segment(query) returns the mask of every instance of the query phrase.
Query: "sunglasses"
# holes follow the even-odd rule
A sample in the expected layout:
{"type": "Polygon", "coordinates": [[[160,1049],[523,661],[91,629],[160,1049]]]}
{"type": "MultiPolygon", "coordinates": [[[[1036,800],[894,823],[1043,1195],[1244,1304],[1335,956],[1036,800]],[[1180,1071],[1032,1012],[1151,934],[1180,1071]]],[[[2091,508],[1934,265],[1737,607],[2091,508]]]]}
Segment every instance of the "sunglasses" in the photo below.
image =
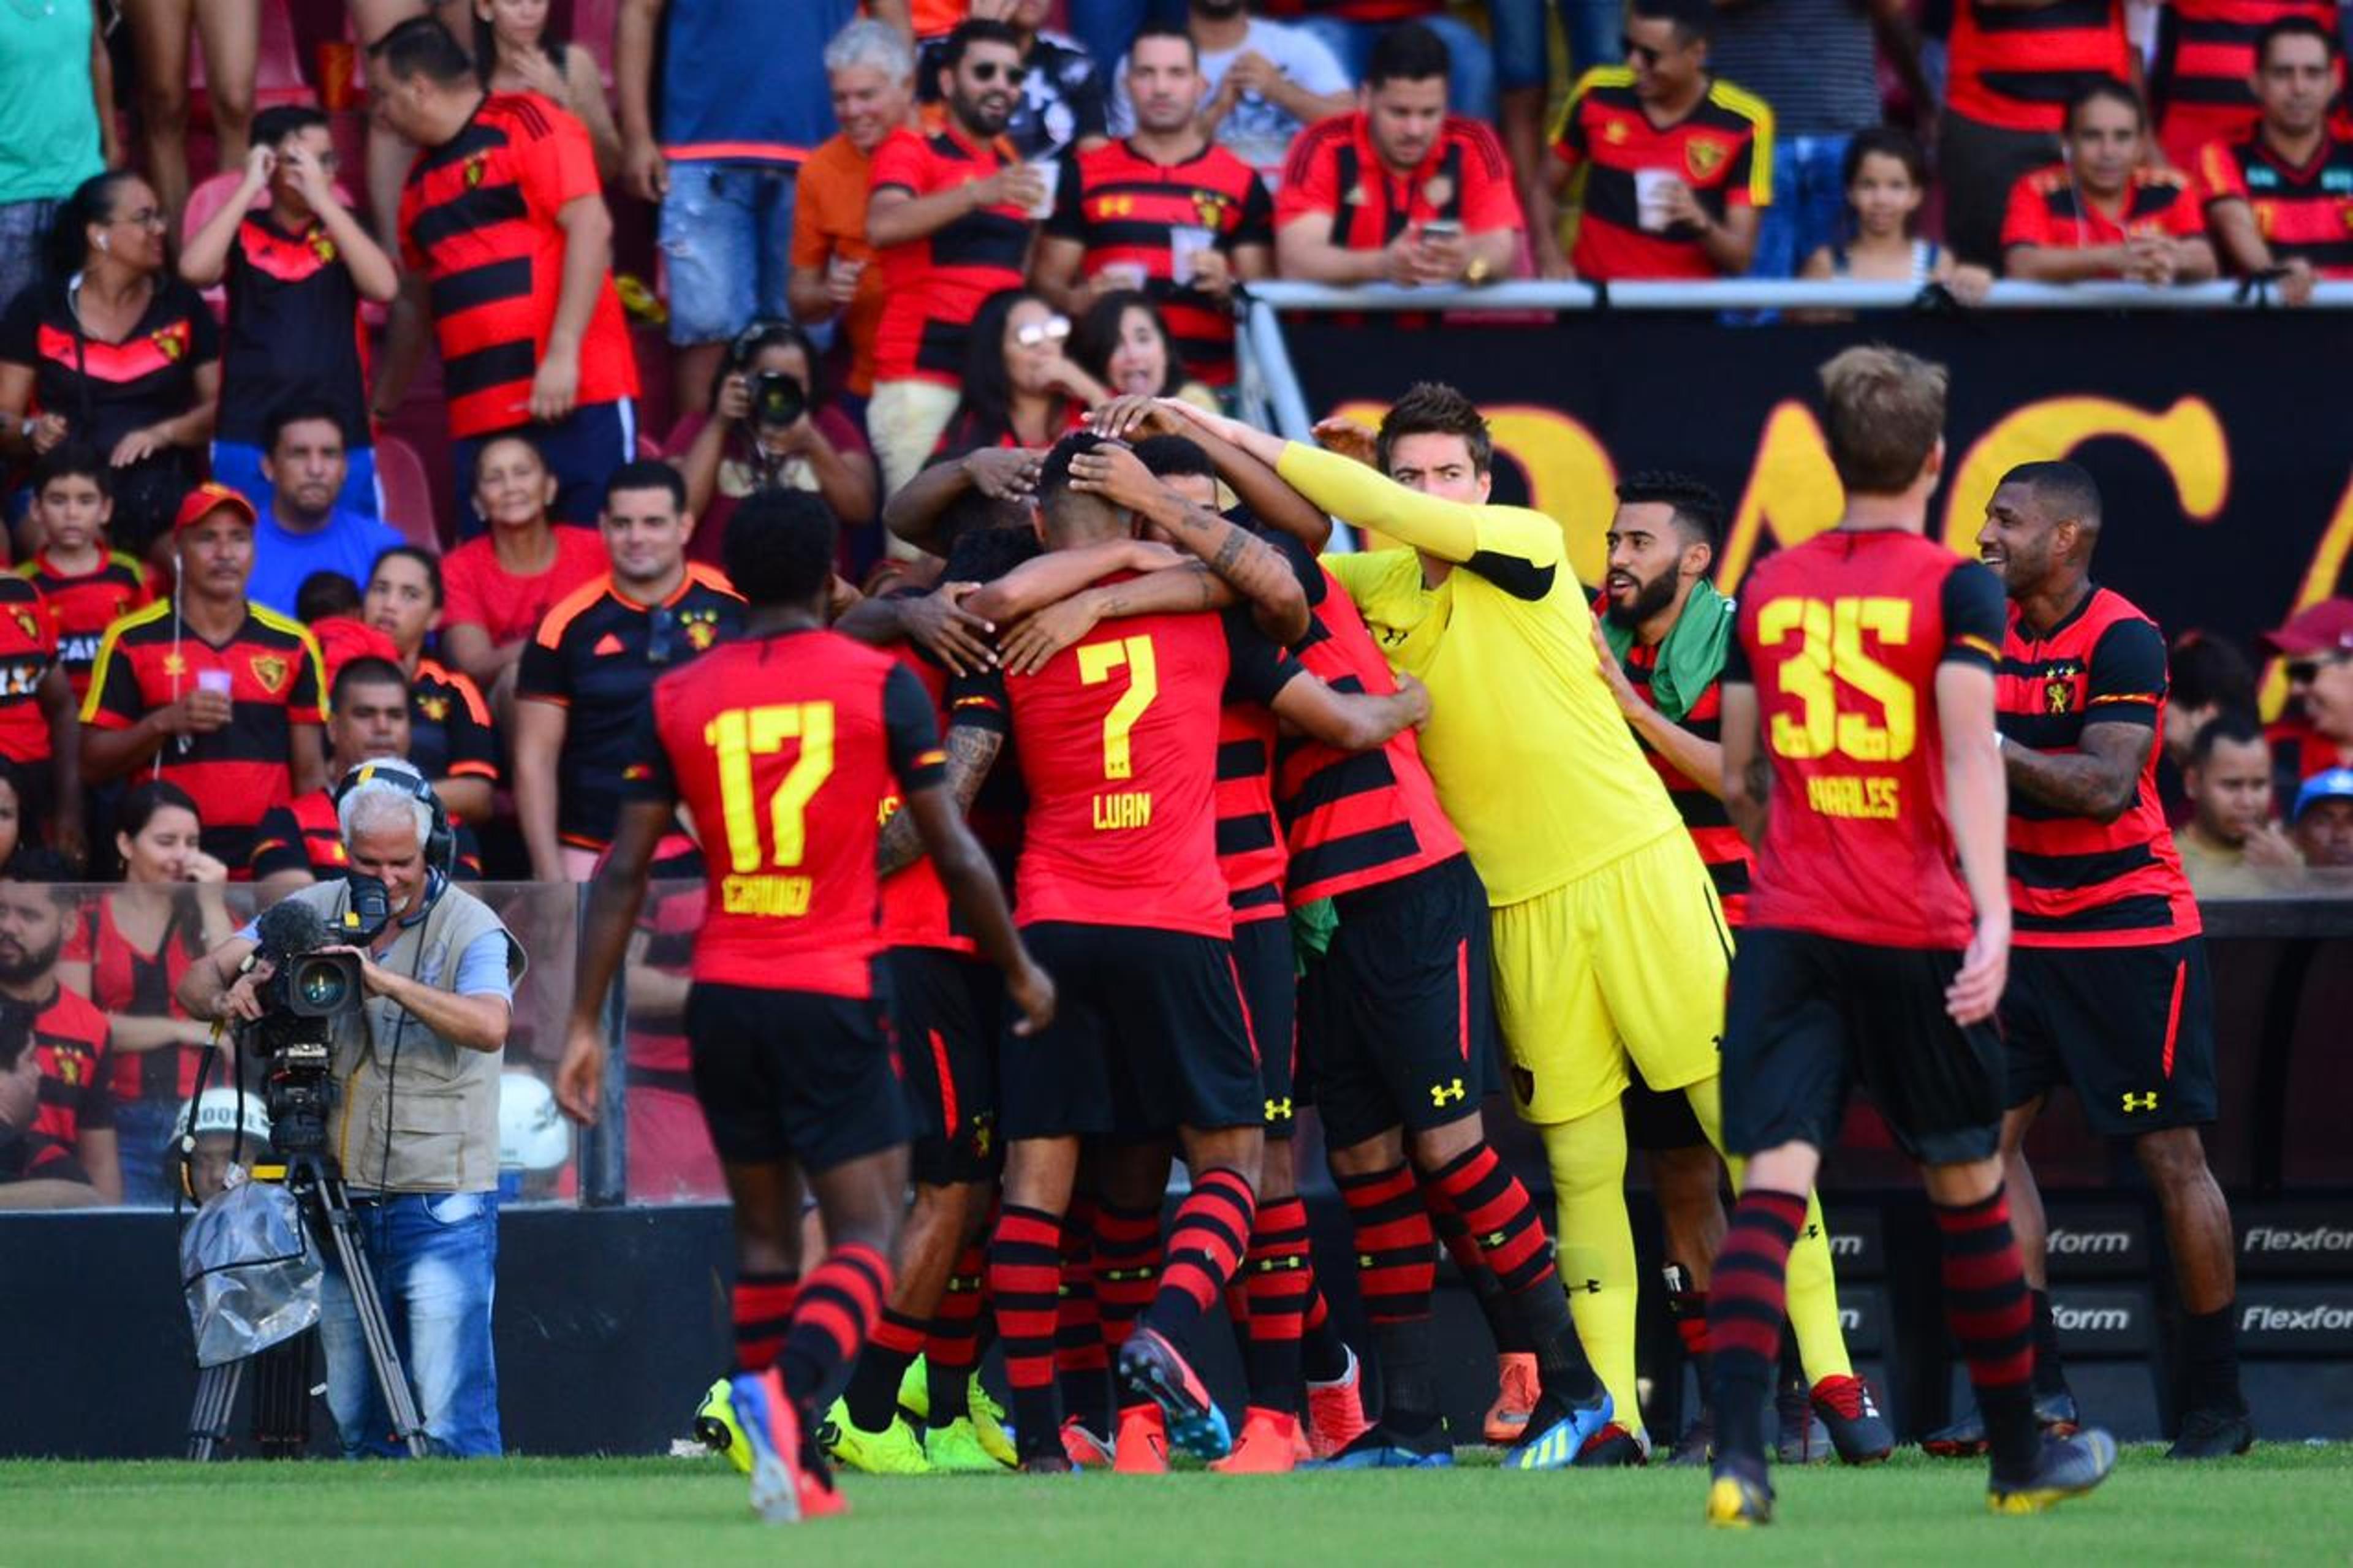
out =
{"type": "Polygon", "coordinates": [[[168,221],[164,214],[157,208],[149,207],[109,220],[113,224],[121,225],[128,224],[160,232],[168,228],[168,221]]]}
{"type": "Polygon", "coordinates": [[[1008,88],[1018,88],[1023,85],[1029,75],[1028,68],[1020,65],[1003,65],[997,61],[976,62],[971,68],[974,79],[983,85],[994,84],[1001,77],[1008,88]]]}
{"type": "Polygon", "coordinates": [[[1071,331],[1071,322],[1064,316],[1053,315],[1041,321],[1025,325],[1016,330],[1015,338],[1018,344],[1025,348],[1036,348],[1050,342],[1060,342],[1068,338],[1071,331]]]}
{"type": "Polygon", "coordinates": [[[645,654],[647,664],[665,667],[675,656],[679,623],[675,614],[670,607],[657,607],[649,616],[649,630],[645,654]]]}
{"type": "Polygon", "coordinates": [[[1630,37],[1620,37],[1621,51],[1628,60],[1645,68],[1655,68],[1668,51],[1637,43],[1630,37]]]}
{"type": "Polygon", "coordinates": [[[2284,671],[2290,683],[2307,684],[2315,680],[2321,670],[2334,667],[2353,658],[2353,654],[2337,652],[2295,659],[2285,664],[2284,671]]]}

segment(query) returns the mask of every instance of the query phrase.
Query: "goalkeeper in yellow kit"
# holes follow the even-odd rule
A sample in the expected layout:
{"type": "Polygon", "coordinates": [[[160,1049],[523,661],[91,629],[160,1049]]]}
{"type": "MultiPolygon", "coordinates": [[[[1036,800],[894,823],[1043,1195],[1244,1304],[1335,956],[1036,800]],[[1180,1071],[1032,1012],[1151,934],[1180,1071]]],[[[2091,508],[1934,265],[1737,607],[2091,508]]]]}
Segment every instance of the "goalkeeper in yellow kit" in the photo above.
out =
{"type": "MultiPolygon", "coordinates": [[[[1366,462],[1184,410],[1268,462],[1309,500],[1342,520],[1412,547],[1325,558],[1395,668],[1422,680],[1432,704],[1419,743],[1441,800],[1490,894],[1495,1001],[1520,1112],[1543,1136],[1558,1205],[1559,1267],[1586,1351],[1617,1405],[1618,1420],[1590,1438],[1582,1463],[1640,1463],[1648,1452],[1634,1376],[1638,1277],[1623,1184],[1628,1143],[1620,1102],[1632,1061],[1653,1089],[1683,1092],[1710,1142],[1721,1146],[1717,1076],[1731,941],[1712,883],[1662,783],[1635,742],[1599,668],[1587,597],[1568,567],[1559,525],[1531,510],[1489,503],[1493,443],[1477,408],[1451,388],[1420,383],[1388,412],[1366,462]]],[[[1839,1327],[1831,1265],[1817,1205],[1790,1259],[1789,1312],[1812,1380],[1852,1374],[1839,1327]]]]}

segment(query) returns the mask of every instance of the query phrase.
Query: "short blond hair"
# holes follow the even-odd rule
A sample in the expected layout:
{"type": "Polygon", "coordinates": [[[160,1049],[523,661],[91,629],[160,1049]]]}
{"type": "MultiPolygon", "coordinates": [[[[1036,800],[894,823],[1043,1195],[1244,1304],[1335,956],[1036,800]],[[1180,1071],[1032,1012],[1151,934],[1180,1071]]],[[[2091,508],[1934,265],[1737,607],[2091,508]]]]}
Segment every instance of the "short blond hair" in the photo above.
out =
{"type": "Polygon", "coordinates": [[[1948,374],[1945,367],[1881,343],[1848,348],[1820,366],[1826,441],[1834,468],[1849,494],[1895,495],[1910,489],[1941,437],[1946,416],[1948,374]]]}

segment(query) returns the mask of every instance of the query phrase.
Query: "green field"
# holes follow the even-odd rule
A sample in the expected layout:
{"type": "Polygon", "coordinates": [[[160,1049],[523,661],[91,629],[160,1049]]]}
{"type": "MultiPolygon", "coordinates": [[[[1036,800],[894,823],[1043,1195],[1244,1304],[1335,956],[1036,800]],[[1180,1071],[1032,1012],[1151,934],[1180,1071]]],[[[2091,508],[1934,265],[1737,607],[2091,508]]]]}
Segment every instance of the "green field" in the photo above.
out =
{"type": "Polygon", "coordinates": [[[1712,1532],[1700,1523],[1701,1479],[1671,1469],[1519,1476],[1476,1465],[1450,1472],[1268,1477],[850,1479],[851,1516],[778,1530],[750,1515],[742,1481],[714,1460],[516,1460],[468,1466],[0,1462],[0,1565],[407,1562],[428,1563],[766,1563],[784,1558],[839,1563],[1039,1563],[1343,1564],[1545,1563],[1588,1556],[1626,1563],[1988,1563],[2016,1550],[2044,1563],[2345,1562],[2353,1554],[2353,1447],[2273,1446],[2239,1461],[2199,1468],[2167,1463],[2156,1448],[2134,1448],[2100,1494],[2033,1519],[1986,1515],[1979,1467],[1905,1455],[1876,1472],[1821,1468],[1779,1473],[1780,1521],[1763,1532],[1712,1532]]]}

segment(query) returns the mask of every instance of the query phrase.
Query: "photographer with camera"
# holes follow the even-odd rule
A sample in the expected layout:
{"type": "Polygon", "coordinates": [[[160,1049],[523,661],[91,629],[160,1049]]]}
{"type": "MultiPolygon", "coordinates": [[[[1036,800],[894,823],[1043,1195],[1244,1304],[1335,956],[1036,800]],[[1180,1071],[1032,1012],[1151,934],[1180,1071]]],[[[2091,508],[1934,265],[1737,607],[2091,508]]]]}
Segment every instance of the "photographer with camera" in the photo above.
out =
{"type": "MultiPolygon", "coordinates": [[[[336,800],[349,876],[299,890],[189,968],[177,996],[194,1016],[228,1021],[263,1051],[275,1149],[283,1156],[312,1150],[340,1164],[367,1257],[383,1286],[432,1454],[449,1458],[501,1453],[491,1324],[498,1216],[500,1072],[523,952],[494,913],[450,880],[451,831],[427,781],[401,763],[375,761],[347,775],[336,800]]],[[[328,1394],[346,1455],[396,1453],[347,1281],[332,1267],[326,1276],[321,1325],[328,1360],[328,1394]]]]}

